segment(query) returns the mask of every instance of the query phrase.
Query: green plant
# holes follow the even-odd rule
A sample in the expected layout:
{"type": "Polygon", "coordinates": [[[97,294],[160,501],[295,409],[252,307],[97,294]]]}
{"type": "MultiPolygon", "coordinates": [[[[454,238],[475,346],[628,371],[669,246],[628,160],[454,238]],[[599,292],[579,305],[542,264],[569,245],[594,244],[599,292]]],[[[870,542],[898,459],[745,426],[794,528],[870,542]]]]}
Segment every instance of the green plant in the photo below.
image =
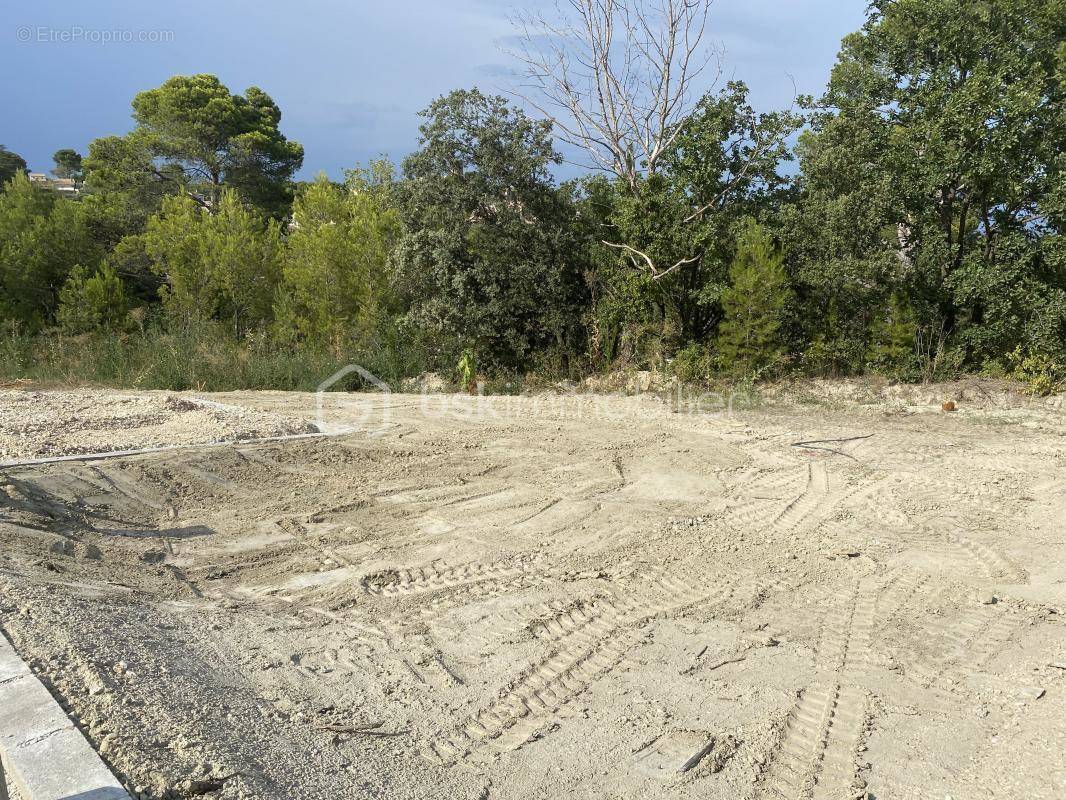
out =
{"type": "Polygon", "coordinates": [[[1045,353],[1025,352],[1019,346],[1007,357],[1012,366],[1012,373],[1015,378],[1026,383],[1028,391],[1034,395],[1049,395],[1062,390],[1066,385],[1066,362],[1045,353]]]}
{"type": "Polygon", "coordinates": [[[722,293],[723,320],[719,330],[719,362],[725,370],[736,375],[760,375],[779,366],[786,356],[781,328],[786,308],[792,295],[783,267],[784,255],[775,247],[769,232],[749,217],[743,224],[735,257],[730,270],[731,285],[722,293]]]}
{"type": "Polygon", "coordinates": [[[706,346],[693,342],[678,350],[670,366],[673,373],[684,383],[702,383],[708,379],[712,370],[712,357],[706,346]]]}
{"type": "Polygon", "coordinates": [[[476,358],[473,349],[465,349],[461,355],[456,368],[459,384],[472,393],[476,393],[477,389],[477,373],[476,358]]]}
{"type": "Polygon", "coordinates": [[[79,265],[74,268],[70,277],[60,291],[57,321],[64,329],[72,333],[81,333],[100,328],[117,328],[124,322],[128,309],[128,303],[123,284],[112,266],[104,262],[95,272],[79,265]]]}

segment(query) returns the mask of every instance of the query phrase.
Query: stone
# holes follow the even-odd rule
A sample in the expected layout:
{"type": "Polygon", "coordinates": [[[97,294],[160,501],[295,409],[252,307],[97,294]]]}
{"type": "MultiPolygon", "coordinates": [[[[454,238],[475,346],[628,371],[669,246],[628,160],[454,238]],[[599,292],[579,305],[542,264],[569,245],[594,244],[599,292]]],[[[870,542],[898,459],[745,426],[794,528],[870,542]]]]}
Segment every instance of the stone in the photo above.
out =
{"type": "Polygon", "coordinates": [[[1018,694],[1022,699],[1031,700],[1038,700],[1046,694],[1044,687],[1032,686],[1019,688],[1018,694]]]}

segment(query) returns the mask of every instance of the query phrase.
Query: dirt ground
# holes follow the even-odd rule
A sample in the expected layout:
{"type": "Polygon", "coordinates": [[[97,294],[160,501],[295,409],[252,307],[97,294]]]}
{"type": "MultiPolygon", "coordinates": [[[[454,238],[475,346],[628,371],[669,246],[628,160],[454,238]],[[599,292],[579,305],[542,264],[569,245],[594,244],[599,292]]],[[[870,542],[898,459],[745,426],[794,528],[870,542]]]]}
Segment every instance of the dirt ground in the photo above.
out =
{"type": "MultiPolygon", "coordinates": [[[[329,399],[330,423],[360,430],[332,438],[187,449],[107,460],[4,468],[0,480],[0,627],[55,692],[112,768],[143,797],[532,799],[536,798],[879,798],[1062,798],[1066,793],[1066,421],[1054,406],[963,402],[956,414],[913,399],[901,404],[815,399],[727,413],[698,412],[650,397],[483,398],[345,395],[329,399]]],[[[314,395],[235,392],[210,399],[281,417],[315,418],[314,395]]]]}
{"type": "Polygon", "coordinates": [[[204,402],[198,398],[180,397],[169,393],[119,394],[97,390],[61,391],[21,391],[0,389],[0,463],[77,454],[260,438],[306,433],[316,430],[308,421],[282,417],[226,404],[204,402]]]}

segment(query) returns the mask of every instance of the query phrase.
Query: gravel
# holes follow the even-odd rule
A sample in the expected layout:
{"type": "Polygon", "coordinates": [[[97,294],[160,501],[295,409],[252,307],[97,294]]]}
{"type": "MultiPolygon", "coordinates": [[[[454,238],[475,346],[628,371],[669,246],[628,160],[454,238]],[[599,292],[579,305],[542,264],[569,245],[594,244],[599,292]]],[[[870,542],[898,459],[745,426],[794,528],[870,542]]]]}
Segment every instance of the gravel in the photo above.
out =
{"type": "Polygon", "coordinates": [[[126,395],[90,390],[46,392],[7,390],[0,392],[0,461],[15,461],[71,455],[176,445],[188,445],[316,432],[316,428],[307,421],[170,394],[126,395]]]}

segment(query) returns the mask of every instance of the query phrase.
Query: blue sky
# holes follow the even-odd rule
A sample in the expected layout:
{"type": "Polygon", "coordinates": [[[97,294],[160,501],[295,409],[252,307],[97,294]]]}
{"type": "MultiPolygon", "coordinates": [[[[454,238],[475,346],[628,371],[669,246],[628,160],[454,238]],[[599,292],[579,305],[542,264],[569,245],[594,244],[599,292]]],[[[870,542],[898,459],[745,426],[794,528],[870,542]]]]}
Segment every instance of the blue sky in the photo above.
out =
{"type": "MultiPolygon", "coordinates": [[[[343,169],[385,153],[398,160],[417,144],[418,110],[449,89],[473,86],[506,93],[510,62],[499,43],[513,32],[507,15],[521,4],[508,0],[406,0],[392,4],[362,0],[308,0],[302,3],[241,0],[168,4],[131,0],[6,0],[0,39],[0,142],[26,158],[33,170],[50,170],[52,152],[66,146],[85,152],[91,138],[130,130],[130,100],[139,91],[157,86],[173,74],[215,73],[234,92],[255,84],[269,93],[283,110],[282,131],[305,146],[304,178],[321,171],[340,178],[343,169]],[[156,41],[104,41],[105,37],[143,35],[156,41]]],[[[865,0],[717,0],[711,15],[711,36],[724,47],[725,76],[743,79],[752,87],[752,103],[761,110],[787,106],[793,97],[793,78],[800,93],[820,94],[835,58],[841,37],[862,25],[865,0]]]]}

